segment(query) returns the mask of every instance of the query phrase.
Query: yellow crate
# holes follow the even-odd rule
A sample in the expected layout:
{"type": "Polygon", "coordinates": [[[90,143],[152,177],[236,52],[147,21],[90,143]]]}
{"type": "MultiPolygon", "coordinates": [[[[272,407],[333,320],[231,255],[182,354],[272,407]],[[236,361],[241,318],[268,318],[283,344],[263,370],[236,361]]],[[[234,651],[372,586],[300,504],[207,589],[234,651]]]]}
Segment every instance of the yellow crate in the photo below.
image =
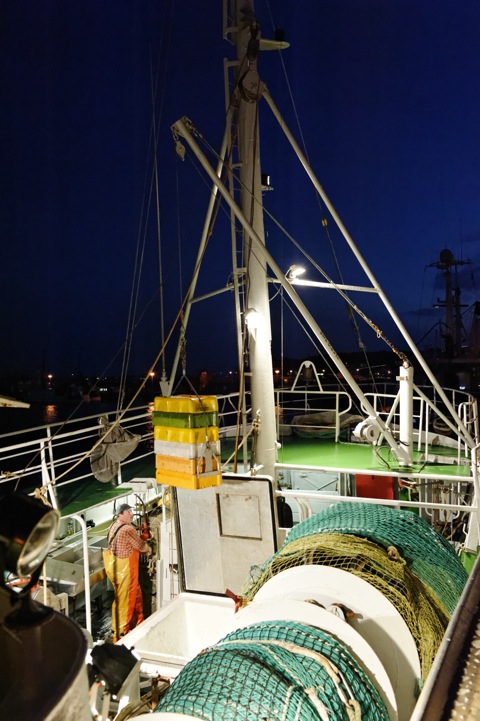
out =
{"type": "Polygon", "coordinates": [[[155,397],[154,402],[154,411],[172,413],[193,413],[218,412],[218,400],[216,396],[197,396],[179,395],[181,396],[161,397],[155,397]]]}
{"type": "Polygon", "coordinates": [[[156,479],[157,483],[182,488],[189,490],[198,490],[204,488],[221,485],[222,481],[222,473],[212,475],[200,476],[193,474],[156,469],[156,479]]]}
{"type": "MultiPolygon", "coordinates": [[[[187,459],[156,454],[155,458],[156,468],[167,472],[171,471],[192,474],[205,473],[206,458],[187,459]]],[[[212,470],[219,471],[219,459],[212,457],[212,470]]]]}
{"type": "Polygon", "coordinates": [[[218,441],[219,435],[218,427],[212,426],[205,428],[181,428],[162,426],[154,426],[154,441],[178,442],[188,444],[193,444],[204,443],[208,440],[210,442],[218,441]]]}
{"type": "MultiPolygon", "coordinates": [[[[201,457],[206,453],[206,443],[191,444],[156,440],[154,442],[154,454],[191,460],[201,457]]],[[[217,441],[209,441],[209,448],[213,454],[220,457],[221,453],[221,444],[219,440],[217,441]]]]}

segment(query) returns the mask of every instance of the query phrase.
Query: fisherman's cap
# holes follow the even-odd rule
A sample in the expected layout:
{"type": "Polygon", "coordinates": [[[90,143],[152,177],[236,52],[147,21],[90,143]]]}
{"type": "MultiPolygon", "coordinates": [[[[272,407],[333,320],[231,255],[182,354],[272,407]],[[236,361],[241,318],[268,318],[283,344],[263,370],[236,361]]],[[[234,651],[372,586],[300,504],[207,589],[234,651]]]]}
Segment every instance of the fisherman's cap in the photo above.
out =
{"type": "Polygon", "coordinates": [[[117,515],[119,515],[128,510],[133,510],[131,506],[125,503],[120,505],[117,511],[117,515]]]}

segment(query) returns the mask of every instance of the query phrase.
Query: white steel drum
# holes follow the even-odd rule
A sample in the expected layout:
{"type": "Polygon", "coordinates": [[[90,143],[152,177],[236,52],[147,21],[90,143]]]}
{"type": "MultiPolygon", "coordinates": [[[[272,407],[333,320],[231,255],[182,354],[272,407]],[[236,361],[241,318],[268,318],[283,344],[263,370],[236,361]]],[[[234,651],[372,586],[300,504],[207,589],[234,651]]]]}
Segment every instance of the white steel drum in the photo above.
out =
{"type": "Polygon", "coordinates": [[[243,608],[236,614],[234,622],[234,630],[246,627],[258,622],[269,621],[293,621],[318,628],[333,636],[344,645],[359,664],[362,669],[369,677],[382,698],[392,721],[398,718],[396,697],[387,673],[380,660],[374,651],[358,632],[334,614],[316,605],[299,600],[278,598],[260,601],[256,599],[249,605],[243,608]]]}
{"type": "Polygon", "coordinates": [[[273,603],[275,599],[312,600],[326,607],[332,604],[341,604],[355,613],[354,617],[348,619],[348,625],[357,631],[373,650],[380,660],[387,673],[397,700],[399,721],[404,721],[410,718],[416,699],[417,679],[421,678],[421,669],[419,657],[415,642],[406,623],[391,602],[378,590],[362,579],[341,569],[318,565],[309,565],[288,569],[276,575],[266,582],[255,596],[254,603],[261,602],[273,603]]]}
{"type": "MultiPolygon", "coordinates": [[[[318,606],[299,600],[276,599],[260,601],[255,599],[253,603],[243,608],[236,614],[232,624],[232,631],[263,621],[293,621],[318,628],[333,636],[344,645],[375,685],[386,706],[391,721],[395,721],[398,717],[395,693],[387,673],[375,652],[356,630],[335,615],[318,606]]],[[[161,713],[155,714],[155,718],[164,721],[177,721],[197,718],[192,716],[175,713],[161,713]]],[[[143,714],[135,717],[136,721],[146,721],[152,715],[143,714]]]]}

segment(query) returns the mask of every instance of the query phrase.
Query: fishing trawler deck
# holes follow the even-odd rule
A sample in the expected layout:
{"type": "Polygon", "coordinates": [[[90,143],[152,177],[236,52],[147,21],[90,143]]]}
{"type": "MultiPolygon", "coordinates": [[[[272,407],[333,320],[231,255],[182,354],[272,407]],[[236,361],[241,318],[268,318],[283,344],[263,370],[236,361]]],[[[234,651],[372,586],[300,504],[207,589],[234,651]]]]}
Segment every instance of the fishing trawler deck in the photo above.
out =
{"type": "Polygon", "coordinates": [[[458,454],[455,449],[438,446],[434,447],[434,460],[425,461],[424,451],[414,451],[414,465],[410,468],[401,467],[391,455],[386,447],[375,447],[365,444],[328,440],[287,437],[282,439],[282,445],[278,452],[278,462],[283,467],[314,468],[332,472],[357,473],[363,472],[374,475],[410,478],[422,477],[449,481],[461,479],[467,481],[472,479],[470,466],[457,463],[458,454]]]}
{"type": "MultiPolygon", "coordinates": [[[[22,490],[29,492],[44,485],[48,491],[54,477],[58,506],[63,518],[82,513],[98,506],[113,505],[114,501],[131,493],[131,481],[136,478],[155,478],[155,457],[153,451],[151,414],[147,408],[136,408],[121,422],[124,427],[141,434],[141,446],[132,456],[122,463],[120,476],[113,483],[99,483],[93,476],[88,459],[78,461],[98,437],[98,421],[93,415],[86,425],[71,421],[59,431],[60,425],[39,427],[36,440],[26,440],[11,434],[2,449],[3,474],[2,483],[9,487],[17,483],[22,490]],[[19,471],[12,460],[14,455],[28,464],[26,471],[19,471]]],[[[409,467],[400,466],[388,446],[348,440],[335,440],[332,436],[310,435],[302,437],[292,432],[293,425],[285,424],[279,429],[275,468],[276,482],[279,489],[284,486],[283,479],[288,472],[329,473],[355,476],[361,474],[399,479],[433,479],[448,483],[472,481],[472,463],[464,448],[442,446],[438,440],[426,447],[414,440],[413,465],[409,467]]],[[[221,458],[224,470],[241,472],[250,471],[251,458],[245,465],[244,445],[237,450],[238,468],[234,467],[235,441],[229,414],[224,413],[220,426],[221,458]]],[[[219,403],[224,404],[225,400],[219,399],[219,403]]]]}

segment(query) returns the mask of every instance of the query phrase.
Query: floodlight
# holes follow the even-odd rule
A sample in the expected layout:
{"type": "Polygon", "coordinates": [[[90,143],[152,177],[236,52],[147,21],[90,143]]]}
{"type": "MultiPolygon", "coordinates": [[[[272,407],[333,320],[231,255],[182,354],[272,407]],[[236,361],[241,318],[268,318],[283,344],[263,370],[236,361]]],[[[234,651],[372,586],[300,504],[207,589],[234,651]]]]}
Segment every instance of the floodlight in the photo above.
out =
{"type": "Polygon", "coordinates": [[[60,513],[38,500],[21,493],[11,493],[0,499],[0,556],[5,570],[12,572],[23,578],[30,576],[41,566],[49,550],[56,534],[60,518],[60,513]]]}
{"type": "Polygon", "coordinates": [[[295,281],[299,276],[304,274],[306,269],[302,266],[296,264],[291,266],[288,270],[286,275],[286,279],[290,282],[295,281]]]}
{"type": "Polygon", "coordinates": [[[261,318],[261,314],[253,308],[249,308],[245,313],[245,321],[249,331],[253,332],[259,327],[261,318]]]}

